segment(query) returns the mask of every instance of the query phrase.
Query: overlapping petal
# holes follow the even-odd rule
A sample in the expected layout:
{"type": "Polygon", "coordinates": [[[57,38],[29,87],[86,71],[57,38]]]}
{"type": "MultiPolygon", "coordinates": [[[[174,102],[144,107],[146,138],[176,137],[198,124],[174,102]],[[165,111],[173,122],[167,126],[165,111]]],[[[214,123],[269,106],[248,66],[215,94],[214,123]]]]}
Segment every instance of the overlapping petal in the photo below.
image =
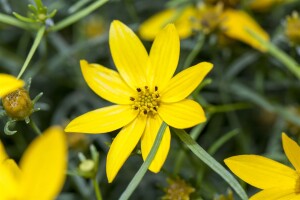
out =
{"type": "Polygon", "coordinates": [[[89,64],[86,60],[81,60],[80,63],[83,76],[85,80],[91,89],[101,97],[111,102],[118,104],[128,104],[132,103],[130,100],[130,96],[134,96],[135,94],[133,90],[127,85],[118,73],[113,70],[107,68],[97,64],[89,64]]]}
{"type": "Polygon", "coordinates": [[[287,136],[285,133],[282,133],[282,140],[284,151],[289,160],[293,165],[300,174],[300,148],[298,144],[287,136]]]}
{"type": "Polygon", "coordinates": [[[0,163],[4,161],[8,156],[7,155],[4,147],[1,141],[0,142],[0,163]]]}
{"type": "MultiPolygon", "coordinates": [[[[148,118],[146,127],[143,135],[141,140],[141,144],[142,156],[144,160],[146,159],[151,150],[157,135],[159,129],[162,123],[162,121],[160,117],[156,115],[150,118],[148,118]]],[[[169,151],[171,138],[169,127],[167,127],[162,138],[161,143],[155,156],[152,162],[149,167],[149,171],[150,170],[155,173],[159,172],[165,161],[167,157],[169,151]]]]}
{"type": "Polygon", "coordinates": [[[67,146],[65,137],[64,133],[61,128],[57,127],[52,127],[47,130],[43,135],[33,141],[27,149],[22,158],[20,162],[20,167],[22,172],[20,192],[22,198],[31,199],[47,200],[54,199],[60,191],[64,183],[66,171],[67,163],[67,146]]]}
{"type": "Polygon", "coordinates": [[[147,66],[148,56],[147,52],[143,45],[139,39],[130,28],[129,28],[121,22],[117,20],[114,20],[111,25],[109,35],[109,43],[112,56],[115,64],[121,76],[129,86],[131,86],[134,90],[142,85],[145,85],[146,81],[145,79],[146,75],[145,76],[147,66]]]}
{"type": "Polygon", "coordinates": [[[24,81],[16,79],[14,76],[9,75],[0,73],[0,98],[1,98],[10,93],[24,86],[24,81]]]}
{"type": "Polygon", "coordinates": [[[116,175],[135,147],[140,139],[144,131],[146,123],[146,117],[142,116],[143,117],[138,117],[132,122],[126,126],[121,129],[123,130],[121,130],[113,141],[107,156],[106,173],[107,173],[108,181],[111,182],[113,181],[116,175]]]}
{"type": "Polygon", "coordinates": [[[71,132],[92,133],[103,133],[110,132],[114,130],[118,129],[130,123],[139,113],[132,109],[130,105],[114,105],[94,110],[86,113],[78,117],[71,121],[65,129],[66,132],[71,132]]]}
{"type": "Polygon", "coordinates": [[[267,41],[269,40],[269,37],[267,33],[261,28],[257,22],[253,19],[245,12],[231,9],[227,9],[223,14],[222,19],[222,29],[224,30],[224,34],[229,37],[235,39],[239,40],[261,51],[266,51],[265,47],[260,44],[253,36],[251,36],[247,30],[251,30],[252,31],[263,39],[267,41]]]}
{"type": "Polygon", "coordinates": [[[264,190],[260,192],[259,192],[250,198],[250,200],[293,200],[300,199],[300,194],[296,194],[295,192],[292,188],[288,189],[282,188],[275,187],[277,188],[268,189],[264,190]]]}
{"type": "Polygon", "coordinates": [[[168,84],[165,88],[161,93],[161,101],[164,102],[168,103],[177,102],[182,100],[192,93],[212,68],[213,64],[206,62],[202,62],[185,70],[179,73],[170,80],[168,84]]]}
{"type": "Polygon", "coordinates": [[[174,23],[181,39],[183,39],[187,38],[191,36],[193,32],[193,22],[196,17],[197,13],[197,12],[196,8],[192,7],[187,7],[182,11],[174,9],[168,9],[158,13],[145,21],[141,25],[139,29],[139,33],[141,37],[142,38],[146,40],[153,40],[159,32],[166,24],[170,23],[174,23]]]}
{"type": "Polygon", "coordinates": [[[275,187],[280,188],[294,188],[297,180],[300,176],[294,170],[282,164],[261,156],[253,155],[239,155],[241,156],[236,156],[225,159],[225,164],[229,167],[231,171],[243,180],[251,185],[261,189],[270,189],[275,187]]]}
{"type": "Polygon", "coordinates": [[[169,125],[176,128],[182,129],[191,127],[206,121],[206,117],[204,112],[201,106],[196,102],[192,100],[186,99],[179,102],[173,103],[168,104],[164,103],[161,104],[158,110],[158,112],[161,118],[169,125]]]}
{"type": "Polygon", "coordinates": [[[157,86],[161,91],[165,87],[172,77],[177,67],[179,58],[180,46],[180,42],[178,34],[174,25],[169,23],[163,30],[159,32],[154,41],[150,53],[150,59],[151,65],[148,75],[152,78],[150,81],[151,87],[157,86]]]}

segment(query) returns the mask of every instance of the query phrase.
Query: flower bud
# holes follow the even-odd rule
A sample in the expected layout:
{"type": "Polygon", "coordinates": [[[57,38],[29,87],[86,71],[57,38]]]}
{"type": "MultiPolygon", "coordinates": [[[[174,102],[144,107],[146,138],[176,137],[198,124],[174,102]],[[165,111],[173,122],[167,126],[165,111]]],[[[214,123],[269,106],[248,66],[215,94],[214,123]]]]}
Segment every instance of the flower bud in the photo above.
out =
{"type": "Polygon", "coordinates": [[[176,179],[167,179],[168,184],[169,184],[167,188],[164,189],[166,194],[161,198],[164,200],[171,200],[176,199],[189,200],[190,198],[190,194],[194,192],[195,192],[195,188],[194,188],[188,184],[182,179],[178,178],[174,178],[176,179]]]}
{"type": "Polygon", "coordinates": [[[2,98],[2,103],[7,115],[12,118],[18,120],[23,120],[29,116],[30,116],[33,111],[33,104],[30,98],[28,91],[23,88],[21,88],[9,94],[2,98]]]}
{"type": "Polygon", "coordinates": [[[94,161],[90,159],[85,159],[87,160],[83,160],[80,164],[78,168],[78,173],[83,177],[88,178],[92,178],[96,177],[97,171],[98,166],[97,165],[94,161]]]}

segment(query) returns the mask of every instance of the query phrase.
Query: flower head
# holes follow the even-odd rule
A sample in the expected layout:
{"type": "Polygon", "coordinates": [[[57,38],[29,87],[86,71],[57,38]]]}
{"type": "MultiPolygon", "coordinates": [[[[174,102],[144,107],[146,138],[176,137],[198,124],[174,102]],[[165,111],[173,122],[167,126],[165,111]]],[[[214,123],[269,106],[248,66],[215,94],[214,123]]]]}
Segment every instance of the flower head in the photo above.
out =
{"type": "Polygon", "coordinates": [[[197,8],[195,8],[190,6],[185,8],[177,18],[178,12],[176,9],[168,9],[161,12],[151,17],[144,22],[142,24],[139,29],[139,32],[142,38],[145,39],[150,40],[154,38],[158,31],[162,29],[163,25],[170,21],[174,22],[175,25],[178,30],[180,37],[184,39],[191,36],[195,31],[193,30],[200,30],[205,33],[209,33],[213,30],[217,28],[223,34],[228,37],[236,40],[241,41],[261,51],[265,51],[264,47],[248,33],[248,29],[255,33],[265,40],[269,40],[269,36],[251,16],[245,12],[240,10],[231,9],[231,8],[226,9],[222,9],[221,4],[216,4],[214,9],[212,5],[206,4],[202,4],[197,8]]]}
{"type": "MultiPolygon", "coordinates": [[[[104,67],[97,64],[90,64],[84,60],[80,62],[83,75],[90,88],[101,97],[111,102],[117,104],[88,112],[73,120],[66,128],[66,132],[101,133],[105,133],[122,128],[119,133],[113,141],[108,153],[106,169],[109,182],[112,182],[116,175],[135,147],[141,139],[142,158],[145,160],[151,149],[162,121],[164,121],[169,125],[178,128],[189,128],[206,120],[204,112],[200,105],[196,102],[186,98],[199,84],[212,67],[211,63],[204,62],[200,63],[181,72],[172,78],[178,63],[180,46],[179,37],[173,24],[167,25],[157,36],[153,44],[149,55],[141,42],[131,29],[119,21],[112,21],[109,34],[109,43],[112,56],[118,72],[104,67]]],[[[159,172],[167,156],[170,145],[170,132],[169,127],[167,127],[157,153],[149,168],[152,172],[159,172]]]]}
{"type": "Polygon", "coordinates": [[[51,200],[55,198],[62,188],[65,179],[67,152],[67,147],[63,131],[57,127],[52,127],[45,131],[43,135],[33,141],[29,146],[21,159],[19,167],[12,159],[9,159],[1,142],[0,143],[0,186],[1,190],[0,197],[1,200],[9,200],[13,199],[24,200],[51,200]]]}
{"type": "Polygon", "coordinates": [[[235,174],[246,182],[253,186],[263,190],[250,198],[252,200],[262,200],[266,199],[271,200],[300,199],[300,148],[298,144],[294,141],[290,139],[287,135],[283,133],[282,136],[283,148],[285,153],[289,160],[295,168],[295,170],[289,167],[277,162],[267,158],[261,156],[253,155],[245,155],[235,156],[225,159],[225,163],[230,169],[235,174]]]}
{"type": "Polygon", "coordinates": [[[0,73],[0,98],[1,98],[14,91],[18,89],[23,87],[25,83],[21,80],[16,79],[14,76],[9,75],[0,73]]]}

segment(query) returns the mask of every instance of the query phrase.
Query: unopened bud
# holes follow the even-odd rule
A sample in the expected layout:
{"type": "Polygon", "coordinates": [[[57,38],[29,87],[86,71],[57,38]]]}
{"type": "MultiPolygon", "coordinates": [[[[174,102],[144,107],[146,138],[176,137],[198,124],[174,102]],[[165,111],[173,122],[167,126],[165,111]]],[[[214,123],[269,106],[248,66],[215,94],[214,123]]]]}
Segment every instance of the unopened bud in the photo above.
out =
{"type": "Polygon", "coordinates": [[[23,88],[21,88],[7,95],[3,98],[2,99],[2,103],[5,110],[8,116],[14,119],[21,120],[23,120],[29,116],[30,116],[33,111],[33,104],[30,98],[28,91],[27,91],[23,88]]]}

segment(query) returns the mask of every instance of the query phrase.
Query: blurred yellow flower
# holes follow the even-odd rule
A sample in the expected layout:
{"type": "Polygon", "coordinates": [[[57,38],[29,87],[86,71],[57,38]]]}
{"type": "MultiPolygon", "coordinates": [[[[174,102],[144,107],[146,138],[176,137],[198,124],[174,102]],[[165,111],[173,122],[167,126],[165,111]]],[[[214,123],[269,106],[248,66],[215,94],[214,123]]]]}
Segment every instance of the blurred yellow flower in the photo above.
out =
{"type": "Polygon", "coordinates": [[[273,7],[274,6],[284,2],[285,1],[287,0],[253,0],[251,1],[250,1],[249,5],[248,5],[250,9],[260,11],[266,11],[273,7]]]}
{"type": "Polygon", "coordinates": [[[283,148],[287,157],[292,164],[296,170],[277,162],[267,158],[261,156],[253,155],[246,155],[234,156],[224,160],[226,164],[230,169],[230,170],[243,180],[253,186],[264,190],[260,192],[251,197],[250,200],[284,200],[291,199],[295,200],[300,199],[300,148],[298,144],[294,141],[289,138],[285,133],[282,133],[283,148]]]}
{"type": "Polygon", "coordinates": [[[299,45],[300,43],[300,18],[298,12],[294,11],[291,15],[292,16],[288,16],[286,20],[286,26],[285,33],[289,39],[291,43],[295,45],[299,45]]]}
{"type": "MultiPolygon", "coordinates": [[[[107,156],[106,172],[107,172],[108,181],[112,182],[116,175],[141,138],[142,159],[146,159],[151,149],[162,121],[164,121],[169,125],[178,128],[188,128],[205,121],[206,119],[203,109],[196,101],[185,99],[200,83],[212,67],[211,63],[204,62],[200,63],[181,72],[172,78],[177,66],[179,58],[180,46],[179,36],[173,24],[169,24],[161,31],[157,35],[153,44],[149,55],[141,42],[131,29],[119,21],[115,20],[111,25],[109,35],[109,40],[110,48],[114,62],[119,73],[115,71],[97,64],[90,64],[84,60],[80,62],[83,75],[90,88],[101,97],[113,103],[117,104],[89,112],[74,119],[65,129],[67,132],[98,133],[106,133],[123,127],[113,141],[107,156]]],[[[167,127],[157,153],[149,168],[153,172],[159,172],[168,154],[170,145],[170,132],[169,127],[167,127]]]]}
{"type": "Polygon", "coordinates": [[[21,200],[53,200],[59,193],[64,183],[66,170],[67,154],[67,146],[64,134],[61,128],[53,127],[46,130],[44,134],[33,141],[29,146],[21,159],[19,167],[17,165],[12,159],[9,159],[1,142],[0,143],[0,186],[1,190],[0,195],[0,200],[10,200],[14,199],[21,200]]]}
{"type": "Polygon", "coordinates": [[[228,9],[223,10],[221,4],[218,4],[214,6],[210,5],[202,4],[197,8],[191,7],[186,7],[180,14],[179,12],[179,17],[176,17],[177,13],[176,9],[168,9],[157,14],[142,23],[139,29],[139,32],[142,38],[148,40],[152,40],[160,29],[168,22],[174,22],[179,34],[182,39],[186,38],[192,35],[193,30],[201,30],[205,33],[212,32],[216,27],[224,34],[229,37],[243,42],[261,51],[265,51],[264,47],[248,33],[247,29],[248,29],[254,32],[262,38],[269,41],[269,36],[250,15],[245,12],[240,10],[228,9]]]}
{"type": "Polygon", "coordinates": [[[21,80],[19,80],[13,76],[6,74],[0,73],[0,98],[1,98],[10,93],[24,86],[24,82],[21,80]]]}

